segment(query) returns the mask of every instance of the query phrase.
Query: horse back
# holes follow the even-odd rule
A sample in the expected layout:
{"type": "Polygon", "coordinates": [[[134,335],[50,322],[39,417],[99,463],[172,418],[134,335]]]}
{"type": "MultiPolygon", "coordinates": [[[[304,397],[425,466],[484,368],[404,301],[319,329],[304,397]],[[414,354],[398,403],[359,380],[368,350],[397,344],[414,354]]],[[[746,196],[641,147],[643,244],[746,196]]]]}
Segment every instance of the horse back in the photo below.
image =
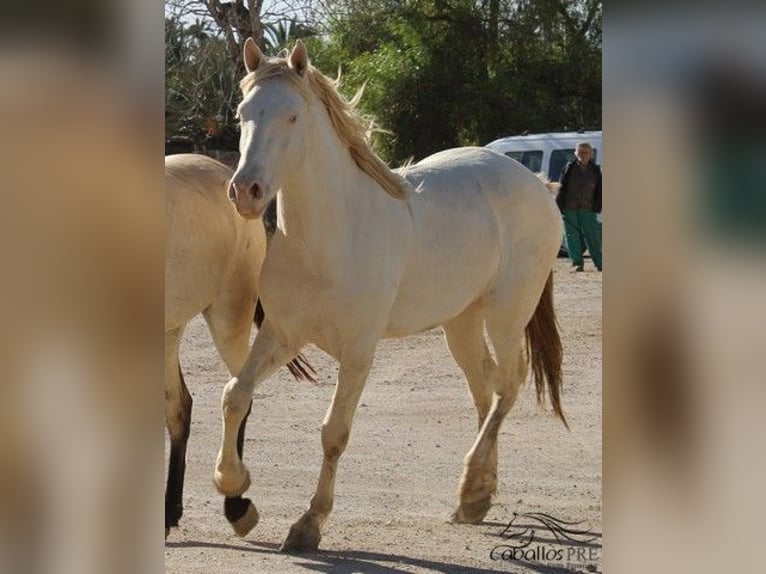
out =
{"type": "Polygon", "coordinates": [[[547,257],[560,241],[559,215],[551,194],[534,174],[513,160],[483,148],[459,148],[438,153],[405,170],[404,175],[416,190],[410,201],[415,231],[388,330],[392,337],[442,323],[458,314],[469,304],[486,294],[504,273],[510,262],[519,263],[521,257],[547,257]]]}
{"type": "MultiPolygon", "coordinates": [[[[414,209],[422,219],[443,219],[453,226],[460,222],[459,228],[452,230],[452,235],[481,233],[478,228],[494,228],[497,233],[494,237],[483,236],[484,241],[496,241],[502,243],[524,241],[530,249],[537,241],[547,244],[550,238],[560,241],[560,215],[552,193],[536,175],[518,162],[486,148],[468,147],[446,150],[428,157],[406,171],[406,177],[419,191],[413,198],[414,209]]],[[[422,225],[425,230],[436,226],[422,225]]]]}

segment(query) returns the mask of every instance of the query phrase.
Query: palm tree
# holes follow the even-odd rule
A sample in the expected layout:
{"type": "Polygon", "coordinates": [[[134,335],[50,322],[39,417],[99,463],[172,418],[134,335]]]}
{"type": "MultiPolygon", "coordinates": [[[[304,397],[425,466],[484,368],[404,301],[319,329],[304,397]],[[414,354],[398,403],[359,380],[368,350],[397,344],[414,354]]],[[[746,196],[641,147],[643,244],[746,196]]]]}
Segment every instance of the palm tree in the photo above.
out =
{"type": "Polygon", "coordinates": [[[284,19],[271,23],[264,24],[263,31],[263,38],[266,52],[270,54],[276,54],[282,49],[286,48],[297,39],[305,39],[317,35],[317,31],[309,25],[298,21],[294,18],[289,19],[284,19]]]}

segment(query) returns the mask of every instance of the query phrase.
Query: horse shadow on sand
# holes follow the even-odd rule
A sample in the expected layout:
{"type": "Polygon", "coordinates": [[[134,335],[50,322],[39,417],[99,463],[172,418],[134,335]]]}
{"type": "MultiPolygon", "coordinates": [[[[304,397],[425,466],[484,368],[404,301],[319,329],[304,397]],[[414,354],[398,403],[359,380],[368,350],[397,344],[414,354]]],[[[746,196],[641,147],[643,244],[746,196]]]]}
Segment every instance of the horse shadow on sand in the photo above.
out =
{"type": "MultiPolygon", "coordinates": [[[[485,574],[493,574],[513,572],[526,572],[544,574],[584,574],[600,572],[600,568],[587,567],[584,565],[572,567],[521,560],[510,562],[498,561],[496,567],[484,567],[417,558],[400,554],[353,550],[320,550],[315,552],[291,555],[293,565],[303,568],[308,572],[315,572],[331,574],[406,574],[415,571],[445,574],[462,574],[466,573],[485,574]]],[[[266,542],[245,542],[238,544],[216,543],[196,541],[184,541],[180,542],[168,542],[167,547],[181,547],[214,548],[251,553],[279,555],[279,544],[266,542]]],[[[583,546],[600,549],[601,545],[597,542],[586,542],[583,546]]],[[[477,563],[489,558],[484,556],[477,556],[477,563]]],[[[541,538],[537,540],[542,543],[555,541],[541,538]]]]}

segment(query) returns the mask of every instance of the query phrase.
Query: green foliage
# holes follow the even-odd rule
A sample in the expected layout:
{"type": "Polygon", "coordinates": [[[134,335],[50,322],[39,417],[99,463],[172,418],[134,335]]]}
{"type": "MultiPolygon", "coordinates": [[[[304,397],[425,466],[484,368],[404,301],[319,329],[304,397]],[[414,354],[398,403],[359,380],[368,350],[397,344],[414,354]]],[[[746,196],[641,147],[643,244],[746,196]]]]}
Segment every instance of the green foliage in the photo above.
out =
{"type": "Polygon", "coordinates": [[[197,150],[209,146],[236,149],[238,138],[236,120],[234,116],[237,104],[239,73],[233,65],[224,41],[210,32],[201,22],[185,26],[177,20],[166,19],[165,118],[166,138],[184,139],[192,143],[197,150]]]}
{"type": "MultiPolygon", "coordinates": [[[[481,145],[504,135],[599,126],[601,122],[601,0],[335,0],[317,21],[309,23],[286,19],[263,23],[266,51],[273,54],[292,45],[299,36],[305,39],[314,65],[330,76],[343,69],[341,89],[349,98],[364,85],[361,111],[374,117],[378,126],[390,131],[376,137],[377,149],[386,160],[398,164],[411,157],[418,159],[444,148],[463,145],[481,145]]],[[[166,21],[166,128],[169,134],[186,134],[198,141],[210,141],[209,126],[216,125],[225,148],[236,149],[236,122],[232,115],[239,97],[237,86],[241,71],[234,69],[220,35],[199,24],[182,26],[178,21],[166,21]]]]}
{"type": "MultiPolygon", "coordinates": [[[[165,120],[166,140],[182,140],[193,146],[195,150],[213,149],[236,150],[239,136],[236,110],[240,97],[239,82],[245,71],[233,61],[225,39],[212,23],[199,20],[189,23],[177,18],[165,18],[165,120]]],[[[272,23],[264,23],[264,42],[266,54],[275,54],[293,44],[296,38],[309,38],[316,35],[316,31],[309,26],[294,19],[282,19],[272,23]]]]}
{"type": "Polygon", "coordinates": [[[317,34],[316,30],[307,24],[300,22],[296,18],[291,18],[263,24],[264,48],[266,54],[274,55],[278,54],[281,50],[288,49],[294,44],[295,40],[300,39],[305,40],[314,36],[317,34]]]}
{"type": "Polygon", "coordinates": [[[314,61],[322,69],[329,70],[342,63],[346,71],[347,91],[352,91],[367,82],[362,108],[395,135],[379,141],[379,152],[396,164],[411,156],[417,159],[444,148],[462,145],[482,145],[497,137],[528,131],[533,132],[601,125],[601,4],[592,0],[561,1],[455,0],[344,0],[330,29],[329,48],[314,61]]]}

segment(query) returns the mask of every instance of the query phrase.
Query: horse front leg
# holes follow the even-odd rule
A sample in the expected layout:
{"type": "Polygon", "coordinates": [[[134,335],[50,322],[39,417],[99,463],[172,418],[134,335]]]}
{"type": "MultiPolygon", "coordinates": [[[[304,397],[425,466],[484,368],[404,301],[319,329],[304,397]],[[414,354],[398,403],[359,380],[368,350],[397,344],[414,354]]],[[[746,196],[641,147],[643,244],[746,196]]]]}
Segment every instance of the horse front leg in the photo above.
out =
{"type": "MultiPolygon", "coordinates": [[[[230,523],[236,534],[243,537],[253,529],[257,524],[259,520],[259,515],[254,505],[250,499],[239,496],[226,496],[224,503],[224,512],[227,519],[230,523]]],[[[237,451],[238,455],[242,460],[244,447],[245,431],[248,417],[252,408],[252,400],[245,416],[241,421],[237,438],[237,451]]]]}
{"type": "Polygon", "coordinates": [[[244,442],[244,425],[250,410],[253,392],[256,386],[264,381],[279,368],[287,363],[298,352],[279,338],[268,320],[257,334],[245,364],[238,376],[231,379],[223,391],[221,404],[223,421],[223,435],[214,473],[214,482],[218,490],[227,497],[225,509],[229,519],[238,535],[243,536],[257,523],[258,517],[257,512],[250,501],[240,497],[250,486],[250,475],[242,460],[242,453],[244,442]]]}
{"type": "Polygon", "coordinates": [[[321,529],[333,508],[335,479],[338,462],[348,443],[353,418],[372,363],[374,349],[368,354],[364,354],[353,360],[346,357],[341,362],[335,393],[323,423],[321,435],[323,452],[323,460],[317,487],[308,509],[297,522],[293,524],[286,539],[281,548],[281,552],[303,552],[317,550],[321,537],[321,529]]]}

